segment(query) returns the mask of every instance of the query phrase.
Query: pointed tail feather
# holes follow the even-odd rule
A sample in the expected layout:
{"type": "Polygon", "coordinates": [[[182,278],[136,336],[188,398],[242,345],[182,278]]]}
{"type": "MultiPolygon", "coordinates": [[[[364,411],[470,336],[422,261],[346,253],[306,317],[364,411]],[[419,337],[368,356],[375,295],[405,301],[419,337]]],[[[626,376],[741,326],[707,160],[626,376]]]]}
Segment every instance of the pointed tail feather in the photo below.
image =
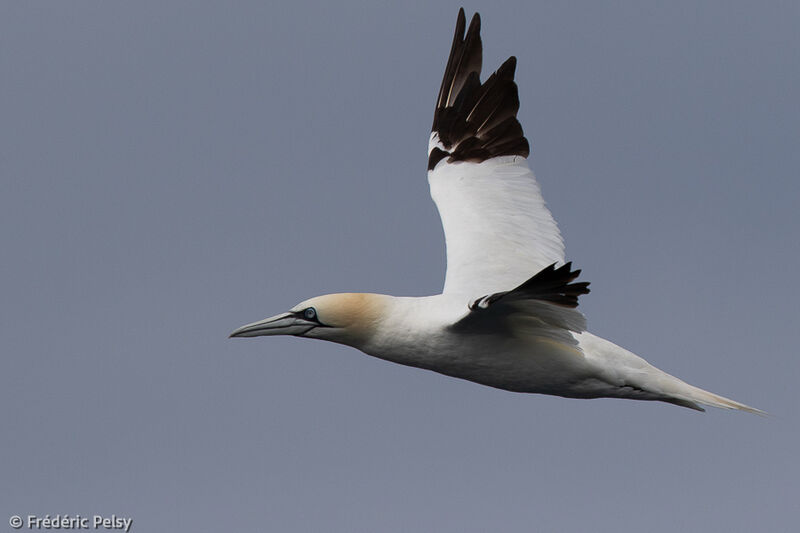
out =
{"type": "Polygon", "coordinates": [[[670,391],[669,397],[666,401],[678,405],[702,411],[705,410],[697,404],[700,404],[725,409],[738,410],[760,415],[767,416],[766,412],[688,384],[679,380],[680,384],[674,392],[670,391]]]}
{"type": "Polygon", "coordinates": [[[763,411],[688,384],[680,379],[657,368],[635,354],[607,340],[584,331],[580,333],[573,333],[588,361],[592,362],[609,374],[608,383],[617,385],[616,391],[608,396],[661,401],[701,411],[705,410],[699,404],[725,409],[744,411],[760,415],[767,415],[763,411]]]}

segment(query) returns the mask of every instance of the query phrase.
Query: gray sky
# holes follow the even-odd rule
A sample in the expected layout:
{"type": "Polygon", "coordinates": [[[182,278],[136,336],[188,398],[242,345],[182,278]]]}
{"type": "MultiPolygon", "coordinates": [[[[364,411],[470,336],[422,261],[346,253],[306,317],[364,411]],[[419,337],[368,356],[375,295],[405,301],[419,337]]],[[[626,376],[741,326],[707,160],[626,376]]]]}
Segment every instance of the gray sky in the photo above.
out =
{"type": "Polygon", "coordinates": [[[561,2],[497,1],[464,6],[482,13],[485,74],[511,54],[519,57],[520,119],[533,147],[532,165],[566,240],[567,254],[593,288],[581,303],[593,332],[613,340],[682,379],[773,413],[771,419],[716,410],[703,414],[662,404],[613,400],[584,401],[508,393],[373,359],[346,347],[293,338],[227,340],[229,331],[320,293],[353,291],[422,296],[440,291],[445,267],[443,235],[425,178],[427,137],[459,3],[305,2],[0,2],[0,177],[0,294],[0,531],[12,514],[114,514],[131,517],[138,532],[299,531],[789,531],[797,522],[800,434],[797,409],[798,323],[800,116],[800,8],[796,2],[561,2]]]}

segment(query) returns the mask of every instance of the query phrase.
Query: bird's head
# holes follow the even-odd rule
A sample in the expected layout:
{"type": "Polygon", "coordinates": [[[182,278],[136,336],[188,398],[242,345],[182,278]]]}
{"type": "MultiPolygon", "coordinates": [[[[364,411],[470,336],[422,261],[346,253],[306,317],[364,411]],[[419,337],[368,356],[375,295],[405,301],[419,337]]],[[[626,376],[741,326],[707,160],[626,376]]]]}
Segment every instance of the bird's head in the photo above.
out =
{"type": "Polygon", "coordinates": [[[385,313],[389,297],[375,294],[353,293],[344,293],[318,296],[299,303],[288,311],[241,327],[232,332],[229,337],[250,337],[276,335],[289,335],[322,339],[358,347],[367,341],[377,328],[381,319],[385,313]]]}

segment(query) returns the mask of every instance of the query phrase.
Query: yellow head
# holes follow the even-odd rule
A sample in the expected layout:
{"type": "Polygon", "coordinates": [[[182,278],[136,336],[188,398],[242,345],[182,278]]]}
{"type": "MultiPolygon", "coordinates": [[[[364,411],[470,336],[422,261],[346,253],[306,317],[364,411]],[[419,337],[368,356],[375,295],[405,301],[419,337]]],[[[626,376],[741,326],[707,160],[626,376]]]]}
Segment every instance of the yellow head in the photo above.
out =
{"type": "Polygon", "coordinates": [[[385,314],[390,297],[376,294],[356,293],[342,293],[319,296],[309,299],[295,306],[287,312],[243,326],[231,333],[229,337],[249,337],[275,335],[290,335],[322,339],[358,347],[364,344],[376,330],[385,314]]]}

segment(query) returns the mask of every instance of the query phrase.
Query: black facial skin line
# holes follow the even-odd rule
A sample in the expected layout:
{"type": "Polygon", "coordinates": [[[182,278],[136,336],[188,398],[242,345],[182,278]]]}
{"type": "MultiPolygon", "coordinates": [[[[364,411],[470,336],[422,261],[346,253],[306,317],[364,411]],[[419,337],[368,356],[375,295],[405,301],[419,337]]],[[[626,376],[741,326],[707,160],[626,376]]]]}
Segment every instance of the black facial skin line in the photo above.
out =
{"type": "Polygon", "coordinates": [[[315,327],[331,327],[320,322],[319,317],[316,311],[313,307],[309,307],[299,311],[292,312],[292,315],[298,318],[308,321],[312,321],[316,322],[317,326],[311,326],[310,329],[298,335],[302,336],[315,327]],[[309,319],[304,313],[309,309],[314,309],[314,315],[313,319],[309,319]]]}

